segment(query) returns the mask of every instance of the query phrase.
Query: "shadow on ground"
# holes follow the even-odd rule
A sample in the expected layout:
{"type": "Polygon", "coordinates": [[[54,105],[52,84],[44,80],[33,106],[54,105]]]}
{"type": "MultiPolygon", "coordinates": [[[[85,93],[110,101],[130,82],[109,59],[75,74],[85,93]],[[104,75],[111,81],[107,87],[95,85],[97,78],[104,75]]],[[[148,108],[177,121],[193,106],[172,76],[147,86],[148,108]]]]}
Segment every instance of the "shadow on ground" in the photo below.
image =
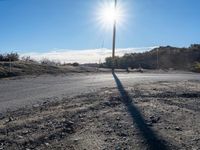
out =
{"type": "Polygon", "coordinates": [[[141,135],[141,136],[147,145],[148,149],[153,150],[165,150],[169,149],[165,143],[165,141],[159,138],[153,130],[146,124],[144,119],[142,115],[136,106],[132,103],[132,99],[129,95],[127,91],[124,89],[123,85],[115,73],[114,72],[112,73],[116,83],[117,87],[119,91],[124,104],[125,104],[126,107],[133,120],[133,121],[138,129],[141,135]]]}

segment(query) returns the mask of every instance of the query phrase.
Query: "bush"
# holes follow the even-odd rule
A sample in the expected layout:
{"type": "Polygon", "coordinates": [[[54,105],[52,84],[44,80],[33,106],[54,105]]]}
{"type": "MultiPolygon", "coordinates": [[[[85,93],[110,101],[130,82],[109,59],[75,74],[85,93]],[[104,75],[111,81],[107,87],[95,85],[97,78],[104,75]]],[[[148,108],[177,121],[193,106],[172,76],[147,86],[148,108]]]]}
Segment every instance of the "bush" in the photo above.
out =
{"type": "Polygon", "coordinates": [[[4,56],[1,54],[0,55],[0,61],[3,61],[4,60],[4,56]]]}
{"type": "Polygon", "coordinates": [[[19,54],[18,53],[14,53],[12,52],[10,53],[2,55],[4,54],[0,54],[0,61],[19,61],[19,54]]]}
{"type": "Polygon", "coordinates": [[[13,61],[19,61],[19,54],[17,53],[9,53],[11,54],[7,54],[7,56],[8,60],[13,61]]]}
{"type": "Polygon", "coordinates": [[[29,62],[34,61],[29,57],[31,56],[24,56],[20,59],[25,62],[29,62]]]}
{"type": "Polygon", "coordinates": [[[76,62],[71,65],[75,67],[79,66],[79,63],[76,62]]]}
{"type": "Polygon", "coordinates": [[[41,60],[41,64],[46,65],[58,66],[62,64],[58,61],[58,62],[51,60],[50,60],[46,58],[45,58],[41,60]]]}
{"type": "Polygon", "coordinates": [[[193,71],[196,72],[200,73],[200,63],[198,62],[197,62],[194,64],[193,71]]]}

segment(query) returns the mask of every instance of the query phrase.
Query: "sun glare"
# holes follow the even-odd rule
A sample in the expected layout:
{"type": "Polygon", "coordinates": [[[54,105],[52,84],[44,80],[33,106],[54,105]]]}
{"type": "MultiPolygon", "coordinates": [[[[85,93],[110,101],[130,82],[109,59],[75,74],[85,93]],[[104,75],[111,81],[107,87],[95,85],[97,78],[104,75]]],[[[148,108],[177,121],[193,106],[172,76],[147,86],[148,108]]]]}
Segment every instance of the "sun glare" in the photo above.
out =
{"type": "Polygon", "coordinates": [[[102,21],[109,22],[113,23],[114,20],[117,20],[118,22],[119,18],[119,12],[117,10],[116,11],[114,7],[106,7],[108,8],[104,8],[102,11],[102,15],[101,18],[102,16],[102,21]]]}
{"type": "Polygon", "coordinates": [[[117,5],[116,9],[113,2],[108,2],[106,3],[101,4],[100,8],[98,12],[98,19],[101,24],[103,24],[103,26],[109,26],[113,25],[114,21],[116,21],[116,23],[120,24],[122,23],[123,15],[123,11],[122,11],[123,9],[117,5]]]}

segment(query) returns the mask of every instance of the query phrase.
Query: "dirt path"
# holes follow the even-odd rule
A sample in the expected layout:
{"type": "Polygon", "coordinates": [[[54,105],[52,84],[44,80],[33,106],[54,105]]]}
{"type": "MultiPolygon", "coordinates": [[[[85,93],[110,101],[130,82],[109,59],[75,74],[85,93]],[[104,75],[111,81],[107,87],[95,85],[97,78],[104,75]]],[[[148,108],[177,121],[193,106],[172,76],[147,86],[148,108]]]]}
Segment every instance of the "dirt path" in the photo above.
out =
{"type": "Polygon", "coordinates": [[[48,149],[91,150],[97,149],[102,150],[122,150],[161,149],[176,149],[199,150],[200,146],[200,81],[174,82],[157,82],[149,84],[138,84],[133,87],[124,88],[122,83],[116,75],[115,79],[117,87],[113,88],[103,88],[98,91],[74,97],[65,97],[62,101],[48,102],[41,103],[30,108],[22,108],[15,111],[5,113],[1,115],[0,126],[0,149],[27,149],[39,149],[37,150],[48,149]]]}

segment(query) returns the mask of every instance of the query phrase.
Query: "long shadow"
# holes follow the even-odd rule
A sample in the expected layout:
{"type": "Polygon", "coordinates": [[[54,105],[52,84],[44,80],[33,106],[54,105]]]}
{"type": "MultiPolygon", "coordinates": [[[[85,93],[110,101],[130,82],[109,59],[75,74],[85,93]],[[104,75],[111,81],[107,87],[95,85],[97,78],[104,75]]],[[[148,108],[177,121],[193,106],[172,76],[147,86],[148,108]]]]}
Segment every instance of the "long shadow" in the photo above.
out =
{"type": "Polygon", "coordinates": [[[145,141],[145,142],[147,145],[148,149],[153,150],[165,150],[169,149],[164,143],[164,141],[158,138],[158,137],[150,127],[146,124],[144,119],[142,115],[136,106],[132,103],[132,99],[124,88],[121,82],[115,73],[114,72],[112,73],[116,83],[118,89],[120,93],[121,97],[123,100],[123,102],[127,108],[128,111],[132,118],[134,123],[136,123],[136,127],[139,129],[141,136],[145,141]]]}

